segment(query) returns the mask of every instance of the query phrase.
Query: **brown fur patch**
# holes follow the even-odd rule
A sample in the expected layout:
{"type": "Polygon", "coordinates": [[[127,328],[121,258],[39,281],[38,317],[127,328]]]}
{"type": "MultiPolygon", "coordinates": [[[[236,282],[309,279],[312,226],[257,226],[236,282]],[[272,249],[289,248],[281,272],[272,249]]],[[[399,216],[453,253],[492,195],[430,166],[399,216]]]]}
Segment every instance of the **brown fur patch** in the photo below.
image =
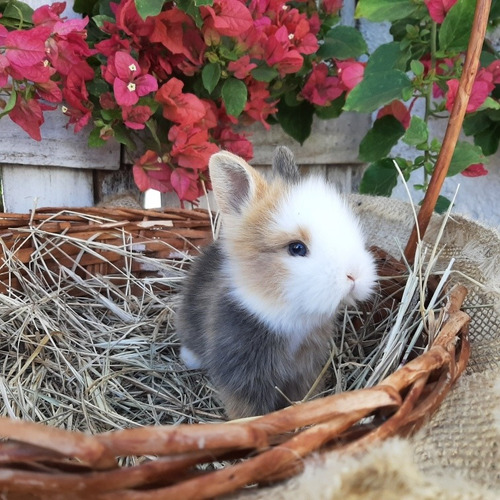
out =
{"type": "Polygon", "coordinates": [[[277,252],[281,251],[287,247],[290,243],[300,241],[304,243],[308,246],[310,246],[311,238],[310,232],[307,228],[297,227],[297,230],[293,232],[279,231],[274,233],[270,233],[267,238],[266,242],[266,246],[264,251],[269,252],[277,252]]]}
{"type": "Polygon", "coordinates": [[[230,254],[234,255],[237,262],[241,264],[239,271],[248,289],[256,295],[276,305],[280,304],[282,299],[283,285],[288,281],[288,269],[283,265],[282,258],[286,253],[288,244],[295,241],[303,241],[306,245],[310,244],[311,236],[306,228],[298,227],[297,231],[289,232],[278,230],[274,227],[274,219],[283,199],[287,194],[289,186],[277,178],[269,184],[259,183],[256,196],[248,210],[242,214],[242,218],[234,218],[226,224],[226,235],[227,241],[230,246],[230,254]]]}

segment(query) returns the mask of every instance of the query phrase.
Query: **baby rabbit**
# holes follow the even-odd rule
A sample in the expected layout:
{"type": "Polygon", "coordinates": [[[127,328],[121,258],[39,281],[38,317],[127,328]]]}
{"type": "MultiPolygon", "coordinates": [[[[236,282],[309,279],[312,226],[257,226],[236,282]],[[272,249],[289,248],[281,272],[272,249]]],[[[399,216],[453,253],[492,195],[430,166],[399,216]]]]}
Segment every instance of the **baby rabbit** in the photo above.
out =
{"type": "Polygon", "coordinates": [[[312,177],[301,179],[292,154],[286,147],[278,147],[273,158],[273,179],[269,183],[253,168],[237,155],[224,151],[212,155],[209,166],[214,192],[222,217],[222,235],[196,259],[186,280],[176,317],[176,329],[181,341],[181,357],[189,369],[204,368],[220,394],[230,418],[258,415],[279,409],[304,397],[318,376],[329,354],[329,342],[334,332],[334,319],[339,305],[367,299],[374,285],[375,269],[373,258],[365,248],[363,236],[357,220],[333,187],[320,178],[312,177]]]}

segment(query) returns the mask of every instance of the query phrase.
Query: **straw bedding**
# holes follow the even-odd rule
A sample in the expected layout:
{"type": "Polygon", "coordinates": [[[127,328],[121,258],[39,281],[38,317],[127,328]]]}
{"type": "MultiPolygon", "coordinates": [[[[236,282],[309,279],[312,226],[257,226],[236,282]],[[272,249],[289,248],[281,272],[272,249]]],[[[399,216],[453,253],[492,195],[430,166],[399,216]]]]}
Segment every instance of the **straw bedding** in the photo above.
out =
{"type": "MultiPolygon", "coordinates": [[[[95,433],[133,426],[224,421],[224,411],[204,374],[186,370],[178,357],[178,340],[173,329],[173,317],[177,292],[191,259],[190,255],[180,253],[167,242],[156,248],[154,255],[144,255],[130,224],[113,227],[114,237],[104,234],[118,217],[114,214],[73,212],[53,213],[50,219],[19,231],[18,237],[29,235],[30,259],[25,263],[18,259],[19,253],[27,249],[26,238],[20,238],[8,249],[4,239],[4,265],[0,269],[5,281],[16,284],[0,296],[0,316],[3,323],[0,338],[3,378],[0,386],[3,415],[46,423],[50,425],[95,433]],[[72,217],[71,228],[57,232],[64,218],[72,217]]],[[[339,321],[340,334],[333,345],[329,364],[325,368],[325,376],[329,378],[328,393],[371,386],[395,369],[402,357],[413,357],[424,350],[423,344],[405,352],[408,342],[402,341],[404,335],[412,336],[421,322],[418,276],[402,264],[400,281],[384,282],[396,290],[385,299],[379,295],[362,309],[347,311],[339,321]],[[384,359],[383,340],[388,343],[399,305],[392,295],[408,281],[404,315],[405,324],[391,341],[400,347],[390,360],[384,359]],[[376,312],[387,311],[382,321],[376,312]]],[[[434,328],[439,328],[439,317],[434,328]]]]}
{"type": "MultiPolygon", "coordinates": [[[[6,221],[3,236],[3,261],[0,272],[7,289],[0,296],[2,375],[0,381],[1,415],[94,434],[127,427],[224,421],[225,417],[217,396],[202,373],[187,371],[178,359],[178,342],[171,327],[176,295],[196,244],[210,241],[212,230],[209,219],[198,212],[161,214],[138,210],[118,210],[108,213],[95,209],[79,212],[48,211],[16,227],[12,220],[6,221]]],[[[373,386],[405,362],[423,352],[443,323],[438,309],[451,299],[441,300],[441,286],[450,273],[446,269],[442,280],[431,278],[429,271],[439,253],[431,247],[413,269],[404,265],[387,273],[381,283],[386,292],[383,301],[345,313],[324,375],[329,379],[329,392],[373,386]],[[371,329],[374,324],[383,325],[375,334],[371,329]],[[423,261],[430,265],[423,271],[423,261]]],[[[382,425],[378,436],[391,435],[400,426],[410,429],[438,404],[464,366],[465,352],[460,353],[460,368],[454,368],[454,352],[430,355],[426,361],[449,364],[450,371],[438,371],[425,392],[426,377],[418,381],[426,362],[409,367],[402,378],[389,377],[386,388],[367,394],[360,408],[349,414],[351,396],[337,401],[333,420],[296,437],[297,453],[306,454],[331,438],[379,405],[391,408],[405,392],[406,384],[412,384],[399,419],[382,425]],[[416,412],[409,411],[422,394],[422,407],[416,412]]],[[[272,415],[247,427],[231,423],[232,431],[220,429],[227,439],[240,435],[257,436],[276,427],[275,443],[291,438],[287,430],[309,425],[317,415],[321,423],[329,413],[327,404],[309,407],[310,415],[304,415],[299,406],[282,417],[272,415]]],[[[290,462],[289,451],[283,468],[270,475],[277,480],[300,470],[301,459],[290,462]]],[[[120,463],[130,465],[143,463],[146,457],[134,452],[120,463]]],[[[204,468],[220,468],[219,460],[203,458],[204,468]]],[[[370,418],[357,430],[364,436],[374,421],[370,418]]],[[[268,459],[284,450],[270,448],[268,459]]],[[[242,463],[241,470],[250,470],[252,460],[242,463]]],[[[179,436],[188,437],[189,429],[183,428],[179,436]]],[[[109,442],[118,443],[120,437],[109,436],[109,442]]],[[[263,449],[256,440],[249,448],[263,449]]],[[[228,453],[213,452],[223,460],[228,453]]],[[[221,448],[214,435],[214,450],[221,448]]],[[[378,416],[379,424],[385,421],[384,413],[378,416]]],[[[117,449],[126,450],[126,439],[117,449]]],[[[467,319],[459,317],[461,329],[467,319]]],[[[152,455],[150,446],[142,455],[152,455]]],[[[256,478],[254,468],[247,478],[256,478]]],[[[455,337],[456,329],[446,335],[455,337]]],[[[33,428],[34,436],[43,435],[33,428]]],[[[379,261],[387,259],[382,252],[379,261]]]]}
{"type": "MultiPolygon", "coordinates": [[[[46,423],[55,426],[95,433],[132,426],[184,423],[222,419],[223,411],[203,375],[186,371],[177,358],[178,342],[172,328],[173,302],[189,256],[180,254],[165,236],[162,214],[154,215],[156,224],[146,224],[141,213],[139,223],[155,232],[154,237],[137,231],[128,220],[126,224],[116,224],[117,213],[62,212],[19,232],[17,240],[8,248],[4,237],[4,264],[0,269],[5,281],[16,284],[0,296],[2,380],[0,386],[3,415],[46,423]],[[17,257],[25,249],[31,252],[29,260],[23,263],[17,257]],[[59,231],[63,219],[73,228],[59,231]],[[147,239],[156,246],[152,250],[143,242],[147,239]]],[[[121,219],[131,219],[133,214],[123,210],[121,219]]],[[[210,226],[204,231],[210,235],[210,226]]]]}

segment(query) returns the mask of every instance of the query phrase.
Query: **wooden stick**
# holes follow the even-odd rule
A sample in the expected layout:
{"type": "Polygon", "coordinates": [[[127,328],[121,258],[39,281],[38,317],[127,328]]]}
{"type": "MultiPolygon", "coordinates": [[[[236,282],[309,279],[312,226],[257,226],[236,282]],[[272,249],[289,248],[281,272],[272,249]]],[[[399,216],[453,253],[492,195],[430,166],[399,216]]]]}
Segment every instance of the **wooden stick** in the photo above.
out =
{"type": "Polygon", "coordinates": [[[486,31],[491,4],[491,0],[477,0],[474,18],[466,56],[456,98],[451,113],[440,153],[418,216],[418,220],[412,231],[405,250],[405,257],[409,262],[413,262],[419,237],[423,238],[436,204],[449,168],[451,160],[462,126],[467,106],[479,64],[479,60],[486,31]]]}

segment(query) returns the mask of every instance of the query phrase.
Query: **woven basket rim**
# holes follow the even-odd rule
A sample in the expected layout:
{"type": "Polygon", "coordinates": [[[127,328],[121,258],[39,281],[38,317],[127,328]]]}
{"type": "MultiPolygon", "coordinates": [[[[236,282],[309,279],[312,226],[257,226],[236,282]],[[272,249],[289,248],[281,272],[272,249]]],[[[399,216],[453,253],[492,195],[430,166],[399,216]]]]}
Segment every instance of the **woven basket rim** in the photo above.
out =
{"type": "MultiPolygon", "coordinates": [[[[419,427],[438,406],[466,367],[470,349],[468,334],[469,315],[459,309],[466,295],[465,287],[457,286],[451,292],[447,312],[448,316],[430,349],[394,372],[372,388],[337,394],[299,404],[264,416],[224,423],[133,428],[92,435],[49,427],[42,424],[0,417],[1,434],[5,440],[1,445],[4,456],[2,467],[9,475],[0,476],[0,486],[6,491],[44,496],[79,487],[73,498],[85,498],[91,494],[98,498],[106,493],[133,492],[133,498],[155,498],[159,495],[175,498],[209,498],[231,492],[252,483],[266,483],[286,478],[302,470],[304,457],[315,451],[329,449],[350,452],[362,450],[380,440],[396,434],[407,434],[419,427]],[[250,456],[246,460],[205,474],[192,476],[184,473],[196,464],[226,457],[250,456]],[[156,455],[157,459],[129,467],[119,467],[116,457],[156,455]],[[160,478],[172,484],[161,483],[153,489],[140,490],[160,478]],[[16,467],[21,456],[28,469],[16,467]],[[79,466],[67,467],[77,459],[79,466]]],[[[20,234],[34,224],[58,223],[60,232],[70,230],[63,223],[75,224],[74,213],[97,216],[104,214],[123,223],[120,229],[133,222],[138,233],[147,229],[136,224],[176,218],[201,221],[207,231],[211,231],[208,211],[201,210],[170,209],[161,211],[126,209],[56,209],[50,208],[17,218],[15,214],[0,214],[0,234],[20,234]],[[12,227],[15,220],[26,225],[12,227]]],[[[184,241],[186,236],[174,235],[184,241]]]]}

